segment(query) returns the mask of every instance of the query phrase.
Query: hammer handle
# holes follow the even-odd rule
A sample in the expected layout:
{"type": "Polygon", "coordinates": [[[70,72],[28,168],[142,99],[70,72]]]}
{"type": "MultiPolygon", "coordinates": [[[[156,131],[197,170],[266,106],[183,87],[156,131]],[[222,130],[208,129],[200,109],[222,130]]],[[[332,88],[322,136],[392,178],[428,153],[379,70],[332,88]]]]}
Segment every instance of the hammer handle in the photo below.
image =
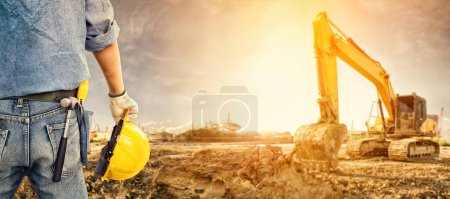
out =
{"type": "Polygon", "coordinates": [[[62,172],[64,163],[66,150],[67,142],[67,137],[62,137],[59,146],[57,156],[55,162],[55,169],[53,179],[54,182],[59,182],[61,179],[62,172]]]}

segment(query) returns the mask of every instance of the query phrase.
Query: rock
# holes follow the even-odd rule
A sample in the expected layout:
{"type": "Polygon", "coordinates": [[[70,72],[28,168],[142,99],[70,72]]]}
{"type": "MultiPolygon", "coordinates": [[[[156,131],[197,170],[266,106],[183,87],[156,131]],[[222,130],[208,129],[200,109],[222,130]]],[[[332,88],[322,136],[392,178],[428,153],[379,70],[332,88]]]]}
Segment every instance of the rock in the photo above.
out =
{"type": "Polygon", "coordinates": [[[196,191],[194,192],[200,194],[205,192],[206,191],[202,188],[197,188],[193,191],[196,191]]]}

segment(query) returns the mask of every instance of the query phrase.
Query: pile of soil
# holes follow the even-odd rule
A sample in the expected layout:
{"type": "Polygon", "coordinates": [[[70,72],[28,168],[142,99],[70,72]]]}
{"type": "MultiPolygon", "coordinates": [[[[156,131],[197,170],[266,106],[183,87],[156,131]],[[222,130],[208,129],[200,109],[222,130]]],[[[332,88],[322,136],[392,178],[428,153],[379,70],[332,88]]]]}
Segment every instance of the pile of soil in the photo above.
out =
{"type": "Polygon", "coordinates": [[[186,197],[219,198],[336,198],[339,194],[333,191],[330,185],[323,185],[320,181],[310,178],[305,174],[300,173],[291,167],[281,152],[281,148],[268,146],[266,147],[249,147],[243,150],[223,149],[206,149],[193,153],[191,158],[175,158],[165,157],[160,160],[162,165],[166,165],[159,172],[158,176],[154,182],[156,186],[160,187],[159,193],[154,195],[162,198],[175,197],[181,198],[186,197]]]}

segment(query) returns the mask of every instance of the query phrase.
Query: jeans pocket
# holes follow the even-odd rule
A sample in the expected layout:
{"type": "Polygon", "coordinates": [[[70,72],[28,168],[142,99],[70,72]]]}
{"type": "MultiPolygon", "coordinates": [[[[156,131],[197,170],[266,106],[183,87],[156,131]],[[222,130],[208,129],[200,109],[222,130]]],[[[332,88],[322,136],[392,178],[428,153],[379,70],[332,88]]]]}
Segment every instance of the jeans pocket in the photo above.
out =
{"type": "Polygon", "coordinates": [[[6,142],[8,135],[8,130],[1,130],[0,128],[0,159],[2,159],[3,155],[3,151],[6,144],[6,142]]]}
{"type": "MultiPolygon", "coordinates": [[[[64,162],[62,173],[62,177],[76,175],[81,165],[80,156],[80,136],[76,120],[76,118],[72,118],[69,125],[67,136],[67,144],[64,162]]],[[[53,154],[53,164],[56,160],[57,154],[59,147],[60,141],[64,132],[65,127],[65,123],[59,123],[57,124],[47,125],[47,132],[52,146],[53,154]]],[[[54,164],[51,169],[54,171],[54,164]]]]}

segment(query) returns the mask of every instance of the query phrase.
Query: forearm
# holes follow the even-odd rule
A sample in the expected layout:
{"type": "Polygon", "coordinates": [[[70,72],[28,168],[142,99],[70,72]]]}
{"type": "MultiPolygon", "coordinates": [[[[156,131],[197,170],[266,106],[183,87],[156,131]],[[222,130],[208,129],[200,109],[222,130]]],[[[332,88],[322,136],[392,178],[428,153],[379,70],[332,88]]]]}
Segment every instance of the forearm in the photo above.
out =
{"type": "Polygon", "coordinates": [[[114,43],[107,47],[99,51],[93,52],[94,55],[97,61],[98,62],[107,82],[109,89],[109,94],[113,95],[117,95],[121,94],[124,90],[124,85],[122,77],[121,63],[119,50],[117,42],[114,43]]]}

